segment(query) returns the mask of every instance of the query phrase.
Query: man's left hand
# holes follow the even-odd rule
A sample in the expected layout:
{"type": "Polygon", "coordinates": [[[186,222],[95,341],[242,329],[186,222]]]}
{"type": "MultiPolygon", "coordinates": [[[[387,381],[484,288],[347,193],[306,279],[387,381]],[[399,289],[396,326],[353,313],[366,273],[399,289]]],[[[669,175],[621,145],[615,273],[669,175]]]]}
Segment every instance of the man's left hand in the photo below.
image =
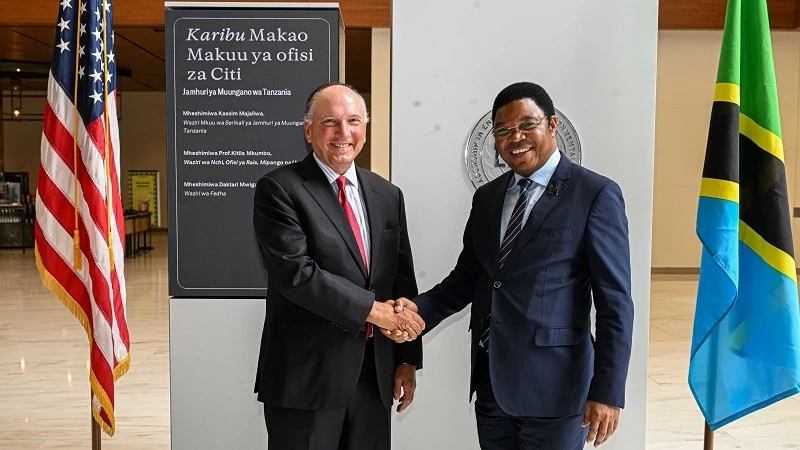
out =
{"type": "Polygon", "coordinates": [[[402,364],[396,368],[394,378],[394,399],[399,400],[399,404],[396,411],[399,413],[406,409],[413,401],[416,388],[416,368],[412,365],[406,364],[402,364]]]}
{"type": "Polygon", "coordinates": [[[592,443],[594,440],[594,448],[606,442],[615,431],[619,423],[620,409],[619,407],[609,405],[589,400],[586,404],[584,417],[581,427],[590,426],[587,438],[587,443],[592,443]]]}

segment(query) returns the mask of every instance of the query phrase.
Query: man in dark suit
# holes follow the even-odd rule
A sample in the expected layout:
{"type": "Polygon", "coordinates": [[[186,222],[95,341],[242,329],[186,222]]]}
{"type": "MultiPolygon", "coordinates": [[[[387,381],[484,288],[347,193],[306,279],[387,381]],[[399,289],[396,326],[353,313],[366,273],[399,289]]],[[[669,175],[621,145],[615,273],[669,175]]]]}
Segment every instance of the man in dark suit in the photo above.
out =
{"type": "Polygon", "coordinates": [[[557,150],[555,109],[546,90],[533,83],[516,83],[501,91],[494,102],[492,114],[497,151],[512,170],[475,191],[457,266],[441,283],[413,300],[416,305],[400,298],[398,308],[418,310],[429,330],[471,302],[472,360],[471,392],[477,392],[476,413],[479,439],[482,449],[582,449],[585,440],[599,446],[615,431],[622,406],[631,348],[633,319],[627,222],[620,188],[615,182],[573,163],[557,150]],[[596,310],[596,334],[591,335],[590,314],[593,299],[596,310]]]}
{"type": "Polygon", "coordinates": [[[421,340],[397,344],[371,329],[372,325],[400,331],[411,340],[421,332],[425,324],[410,308],[397,313],[391,303],[377,300],[416,295],[417,291],[401,190],[379,176],[356,166],[353,161],[363,147],[368,119],[364,98],[346,85],[332,84],[319,87],[307,100],[304,133],[314,152],[301,161],[272,171],[259,180],[254,197],[254,226],[269,281],[265,316],[255,389],[264,408],[270,450],[361,450],[390,448],[390,411],[393,397],[400,400],[399,412],[413,401],[416,369],[422,366],[421,340]]]}

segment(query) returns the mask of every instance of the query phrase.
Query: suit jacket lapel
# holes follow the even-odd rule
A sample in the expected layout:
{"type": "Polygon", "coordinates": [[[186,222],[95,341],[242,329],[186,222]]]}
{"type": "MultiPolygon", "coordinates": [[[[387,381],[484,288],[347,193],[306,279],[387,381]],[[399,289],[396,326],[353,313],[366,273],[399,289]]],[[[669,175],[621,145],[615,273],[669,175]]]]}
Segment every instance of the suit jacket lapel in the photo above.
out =
{"type": "MultiPolygon", "coordinates": [[[[357,170],[359,182],[365,205],[370,230],[370,266],[374,268],[377,259],[383,233],[383,219],[379,195],[373,184],[368,181],[368,177],[361,176],[364,170],[359,167],[357,170]]],[[[370,270],[370,276],[373,270],[370,270]]]]}
{"type": "Polygon", "coordinates": [[[569,175],[572,163],[566,156],[562,154],[559,163],[544,192],[532,209],[527,221],[514,243],[514,247],[502,269],[500,269],[498,276],[503,274],[513,263],[515,259],[540,227],[544,219],[564,194],[568,186],[567,182],[569,175]]]}
{"type": "Polygon", "coordinates": [[[502,179],[492,197],[492,202],[488,207],[490,212],[486,215],[488,224],[485,235],[488,240],[488,251],[485,253],[488,257],[487,265],[491,268],[491,273],[496,274],[498,267],[500,244],[500,232],[502,217],[502,212],[505,199],[505,195],[508,189],[509,178],[513,177],[513,172],[509,171],[502,179]]]}
{"type": "Polygon", "coordinates": [[[303,184],[304,187],[314,199],[329,219],[344,241],[354,261],[360,269],[366,278],[367,274],[363,265],[361,255],[352,230],[341,206],[334,193],[333,188],[326,177],[313,158],[312,153],[302,161],[301,166],[300,165],[301,175],[307,179],[303,184]]]}

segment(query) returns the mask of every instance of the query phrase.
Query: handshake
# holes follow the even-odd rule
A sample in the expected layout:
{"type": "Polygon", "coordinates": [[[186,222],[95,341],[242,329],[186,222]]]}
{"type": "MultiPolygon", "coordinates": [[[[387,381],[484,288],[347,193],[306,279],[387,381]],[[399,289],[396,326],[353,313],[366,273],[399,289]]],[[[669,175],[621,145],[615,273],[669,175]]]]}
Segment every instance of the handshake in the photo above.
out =
{"type": "Polygon", "coordinates": [[[425,323],[419,315],[417,305],[408,299],[403,297],[396,300],[389,300],[385,302],[374,302],[372,309],[367,319],[367,321],[379,328],[382,334],[398,343],[406,342],[415,340],[422,332],[425,328],[425,323]]]}

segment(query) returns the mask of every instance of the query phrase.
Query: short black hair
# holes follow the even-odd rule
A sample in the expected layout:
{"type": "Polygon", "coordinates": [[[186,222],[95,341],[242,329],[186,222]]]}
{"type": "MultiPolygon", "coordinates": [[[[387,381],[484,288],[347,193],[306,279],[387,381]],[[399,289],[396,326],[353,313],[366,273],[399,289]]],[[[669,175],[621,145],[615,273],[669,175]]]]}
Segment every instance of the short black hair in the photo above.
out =
{"type": "Polygon", "coordinates": [[[360,99],[365,110],[365,120],[369,122],[369,114],[367,108],[366,102],[362,94],[351,85],[346,83],[334,82],[329,82],[319,86],[310,94],[305,103],[304,113],[303,117],[305,122],[311,122],[312,117],[316,103],[316,97],[321,91],[329,87],[336,86],[342,86],[347,88],[354,92],[360,99]]]}
{"type": "Polygon", "coordinates": [[[548,117],[555,115],[555,109],[552,100],[547,92],[540,85],[529,82],[517,82],[506,87],[498,94],[494,101],[492,111],[492,121],[494,122],[498,109],[517,100],[528,98],[534,101],[545,114],[548,117]]]}

